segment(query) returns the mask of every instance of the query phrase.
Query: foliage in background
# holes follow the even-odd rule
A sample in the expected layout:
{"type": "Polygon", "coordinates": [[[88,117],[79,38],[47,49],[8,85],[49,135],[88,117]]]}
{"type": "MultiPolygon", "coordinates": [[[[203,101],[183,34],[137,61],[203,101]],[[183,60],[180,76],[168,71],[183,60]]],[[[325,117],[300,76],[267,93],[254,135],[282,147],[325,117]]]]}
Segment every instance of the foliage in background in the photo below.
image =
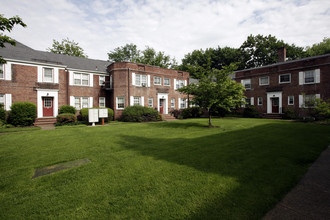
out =
{"type": "Polygon", "coordinates": [[[306,47],[306,57],[314,56],[318,55],[322,55],[325,54],[330,53],[330,39],[329,37],[325,37],[322,42],[314,44],[313,45],[312,47],[306,47]]]}
{"type": "Polygon", "coordinates": [[[37,108],[35,104],[28,102],[16,102],[11,105],[11,110],[9,116],[9,123],[15,126],[32,126],[37,116],[37,108]]]}
{"type": "Polygon", "coordinates": [[[259,112],[257,111],[255,106],[254,105],[250,105],[246,107],[245,107],[243,111],[243,117],[250,118],[260,118],[261,116],[259,112]]]}
{"type": "Polygon", "coordinates": [[[199,107],[191,107],[183,109],[182,108],[182,112],[181,114],[182,118],[186,119],[187,118],[200,118],[202,116],[203,112],[201,108],[199,107]]]}
{"type": "Polygon", "coordinates": [[[59,114],[66,113],[76,114],[76,108],[72,106],[68,105],[64,105],[62,106],[61,106],[59,110],[59,114]]]}
{"type": "MultiPolygon", "coordinates": [[[[79,120],[80,119],[82,121],[88,122],[89,121],[88,116],[88,109],[97,109],[102,108],[103,110],[103,107],[95,107],[91,108],[84,108],[80,110],[79,120]]],[[[108,118],[105,118],[105,121],[108,122],[113,120],[114,113],[112,109],[108,108],[105,109],[108,109],[108,118]]]]}
{"type": "Polygon", "coordinates": [[[316,109],[317,118],[322,119],[330,119],[330,100],[325,101],[320,99],[316,99],[316,104],[315,111],[316,109]]]}
{"type": "Polygon", "coordinates": [[[211,69],[204,71],[201,68],[200,75],[200,79],[197,85],[193,83],[177,90],[183,93],[188,94],[193,96],[192,102],[198,106],[207,110],[209,119],[209,127],[212,127],[211,120],[211,112],[216,108],[220,107],[228,111],[241,105],[242,102],[244,89],[242,85],[231,79],[230,75],[233,74],[233,70],[235,69],[235,65],[231,65],[220,70],[216,69],[211,69]]]}
{"type": "MultiPolygon", "coordinates": [[[[5,43],[8,43],[14,46],[16,45],[16,44],[15,40],[6,35],[5,36],[2,32],[6,31],[11,32],[14,26],[17,25],[21,25],[22,27],[26,27],[26,25],[19,16],[15,16],[10,18],[5,18],[1,13],[0,16],[0,32],[1,30],[0,37],[0,48],[1,48],[5,47],[5,43]]],[[[6,63],[6,61],[0,55],[0,64],[2,64],[6,63]]]]}
{"type": "Polygon", "coordinates": [[[71,40],[68,38],[64,39],[63,38],[61,42],[60,42],[54,39],[53,38],[53,43],[51,48],[47,48],[46,50],[50,52],[58,54],[62,54],[79,57],[85,58],[89,57],[85,54],[84,50],[80,47],[78,43],[73,40],[71,40]]]}
{"type": "Polygon", "coordinates": [[[130,107],[126,107],[123,112],[121,118],[122,121],[127,122],[140,122],[157,121],[161,120],[161,118],[159,112],[156,110],[155,109],[144,106],[128,106],[130,107]]]}
{"type": "Polygon", "coordinates": [[[63,113],[58,115],[57,114],[56,120],[57,118],[57,122],[56,125],[63,125],[72,124],[76,122],[77,120],[77,116],[75,114],[69,113],[63,113]]]}
{"type": "Polygon", "coordinates": [[[6,119],[6,112],[4,108],[4,104],[0,103],[0,122],[5,123],[6,119]]]}

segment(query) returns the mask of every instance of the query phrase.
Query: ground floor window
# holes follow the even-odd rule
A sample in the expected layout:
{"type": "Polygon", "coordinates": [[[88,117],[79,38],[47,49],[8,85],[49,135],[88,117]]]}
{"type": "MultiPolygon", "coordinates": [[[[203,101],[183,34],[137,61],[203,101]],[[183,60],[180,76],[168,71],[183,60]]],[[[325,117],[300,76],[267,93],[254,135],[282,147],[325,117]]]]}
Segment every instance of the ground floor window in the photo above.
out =
{"type": "Polygon", "coordinates": [[[288,96],[288,105],[294,105],[294,96],[288,96]]]}
{"type": "Polygon", "coordinates": [[[134,97],[134,100],[133,105],[141,105],[141,97],[134,97]]]}
{"type": "Polygon", "coordinates": [[[125,99],[124,101],[124,97],[117,97],[117,103],[116,101],[117,105],[117,109],[124,109],[125,105],[124,104],[125,99]]]}
{"type": "Polygon", "coordinates": [[[251,105],[251,98],[247,98],[245,99],[246,105],[247,106],[251,105]]]}
{"type": "Polygon", "coordinates": [[[88,108],[88,97],[75,97],[75,107],[78,111],[79,110],[83,108],[88,108]]]}
{"type": "Polygon", "coordinates": [[[260,105],[258,106],[263,105],[263,98],[262,97],[258,97],[258,105],[260,105]]]}
{"type": "Polygon", "coordinates": [[[99,107],[106,107],[105,101],[105,97],[99,97],[99,107]]]}
{"type": "Polygon", "coordinates": [[[152,108],[153,106],[153,98],[148,98],[148,107],[152,108]]]}
{"type": "Polygon", "coordinates": [[[181,99],[181,102],[179,98],[180,104],[180,109],[182,109],[186,108],[187,104],[187,99],[183,98],[185,99],[181,99]]]}
{"type": "Polygon", "coordinates": [[[5,95],[4,94],[0,94],[0,107],[2,105],[4,109],[5,101],[5,95]]]}
{"type": "Polygon", "coordinates": [[[175,108],[175,98],[172,98],[171,101],[171,108],[175,108]]]}

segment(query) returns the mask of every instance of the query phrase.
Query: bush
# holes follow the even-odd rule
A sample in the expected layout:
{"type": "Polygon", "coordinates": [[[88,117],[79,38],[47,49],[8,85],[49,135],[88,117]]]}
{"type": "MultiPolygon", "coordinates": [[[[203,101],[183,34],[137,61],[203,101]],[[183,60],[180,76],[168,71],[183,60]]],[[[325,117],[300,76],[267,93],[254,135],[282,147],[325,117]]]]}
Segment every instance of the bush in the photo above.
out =
{"type": "Polygon", "coordinates": [[[284,113],[283,115],[283,119],[297,119],[297,115],[296,111],[292,108],[287,108],[284,113]]]}
{"type": "Polygon", "coordinates": [[[27,102],[19,102],[12,104],[11,109],[9,116],[9,120],[12,125],[17,126],[29,126],[33,125],[34,122],[37,115],[37,108],[35,104],[27,102]]]}
{"type": "Polygon", "coordinates": [[[316,102],[316,108],[315,106],[316,113],[316,117],[321,120],[325,119],[329,119],[330,117],[330,100],[326,101],[320,100],[318,99],[316,102]]]}
{"type": "MultiPolygon", "coordinates": [[[[91,109],[89,108],[84,108],[80,110],[79,120],[83,121],[88,122],[88,109],[91,109]]],[[[112,109],[108,108],[107,107],[108,111],[108,118],[105,119],[106,122],[114,120],[113,119],[114,113],[112,109]]],[[[101,107],[93,107],[95,108],[90,108],[93,109],[98,109],[101,107]]]]}
{"type": "Polygon", "coordinates": [[[61,106],[59,110],[59,114],[68,113],[74,114],[75,116],[76,112],[76,108],[72,106],[68,105],[64,105],[62,106],[61,106]]]}
{"type": "Polygon", "coordinates": [[[188,107],[190,108],[186,108],[182,110],[182,114],[181,114],[183,118],[197,118],[201,117],[201,116],[203,113],[200,107],[188,107]]]}
{"type": "Polygon", "coordinates": [[[171,110],[170,113],[171,115],[178,119],[178,118],[182,118],[181,114],[182,116],[182,110],[174,109],[175,110],[171,110]]]}
{"type": "Polygon", "coordinates": [[[250,118],[260,118],[260,113],[257,111],[255,106],[251,105],[250,105],[246,107],[245,106],[243,113],[243,117],[250,118]]]}
{"type": "Polygon", "coordinates": [[[137,122],[156,121],[161,120],[161,117],[158,111],[152,108],[147,107],[143,106],[129,106],[131,107],[126,107],[123,112],[121,118],[122,121],[129,122],[137,122]]]}
{"type": "Polygon", "coordinates": [[[1,102],[0,107],[0,123],[2,121],[4,124],[6,120],[6,112],[4,108],[4,106],[1,102]]]}
{"type": "Polygon", "coordinates": [[[77,120],[77,118],[75,114],[67,113],[63,113],[58,115],[57,116],[57,125],[63,125],[75,123],[77,120]]]}

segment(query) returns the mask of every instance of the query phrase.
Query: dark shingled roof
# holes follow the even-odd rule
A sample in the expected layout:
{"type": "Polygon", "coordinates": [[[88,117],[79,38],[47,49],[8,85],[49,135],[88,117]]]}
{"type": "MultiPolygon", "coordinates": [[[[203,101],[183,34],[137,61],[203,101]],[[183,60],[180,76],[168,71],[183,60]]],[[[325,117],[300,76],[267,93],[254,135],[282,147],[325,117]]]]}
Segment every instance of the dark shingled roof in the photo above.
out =
{"type": "Polygon", "coordinates": [[[95,71],[106,72],[107,68],[112,62],[107,61],[90,59],[60,54],[51,53],[51,52],[38,51],[31,48],[21,43],[16,41],[16,47],[9,44],[5,44],[6,48],[0,48],[0,55],[4,58],[34,62],[52,64],[63,65],[69,68],[74,69],[95,71]]]}

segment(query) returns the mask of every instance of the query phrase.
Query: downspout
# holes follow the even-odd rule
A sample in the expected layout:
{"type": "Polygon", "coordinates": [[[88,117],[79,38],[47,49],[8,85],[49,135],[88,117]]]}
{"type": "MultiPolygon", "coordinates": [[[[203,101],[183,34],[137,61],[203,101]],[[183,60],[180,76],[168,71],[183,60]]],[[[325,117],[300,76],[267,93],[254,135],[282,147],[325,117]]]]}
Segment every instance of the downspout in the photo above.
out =
{"type": "Polygon", "coordinates": [[[131,105],[130,100],[130,68],[128,68],[128,81],[127,85],[128,89],[127,87],[128,95],[128,106],[130,106],[131,105]]]}
{"type": "Polygon", "coordinates": [[[70,77],[69,76],[69,72],[67,68],[65,68],[65,70],[67,74],[67,92],[66,90],[67,94],[67,105],[70,105],[70,98],[69,91],[69,87],[70,81],[69,83],[70,77]]]}

